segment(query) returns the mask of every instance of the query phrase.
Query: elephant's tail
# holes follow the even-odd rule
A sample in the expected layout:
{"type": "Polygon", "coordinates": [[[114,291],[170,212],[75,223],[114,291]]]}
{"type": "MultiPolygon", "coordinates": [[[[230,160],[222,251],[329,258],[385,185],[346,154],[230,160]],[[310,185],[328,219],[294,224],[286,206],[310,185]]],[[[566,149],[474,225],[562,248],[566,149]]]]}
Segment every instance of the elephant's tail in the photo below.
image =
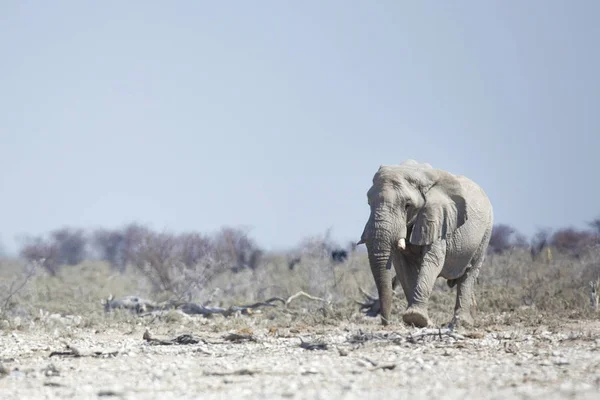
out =
{"type": "Polygon", "coordinates": [[[458,279],[451,279],[447,280],[447,285],[451,288],[452,288],[459,282],[457,281],[461,278],[456,278],[458,279]]]}

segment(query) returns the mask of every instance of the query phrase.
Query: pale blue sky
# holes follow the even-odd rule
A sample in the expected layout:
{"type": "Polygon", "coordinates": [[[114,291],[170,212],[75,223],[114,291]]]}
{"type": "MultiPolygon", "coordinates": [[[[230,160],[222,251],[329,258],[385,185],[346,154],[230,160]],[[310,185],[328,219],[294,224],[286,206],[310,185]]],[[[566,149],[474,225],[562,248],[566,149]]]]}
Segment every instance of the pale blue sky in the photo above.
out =
{"type": "Polygon", "coordinates": [[[16,234],[40,234],[65,225],[83,227],[113,227],[135,220],[160,230],[211,232],[224,225],[247,225],[258,242],[268,250],[293,246],[305,237],[333,228],[333,237],[341,242],[358,239],[369,213],[365,195],[379,164],[394,164],[410,158],[468,176],[482,185],[494,204],[496,222],[510,223],[529,236],[539,226],[580,226],[600,214],[599,152],[600,146],[600,1],[337,1],[82,1],[4,1],[0,2],[0,239],[11,250],[16,234]]]}

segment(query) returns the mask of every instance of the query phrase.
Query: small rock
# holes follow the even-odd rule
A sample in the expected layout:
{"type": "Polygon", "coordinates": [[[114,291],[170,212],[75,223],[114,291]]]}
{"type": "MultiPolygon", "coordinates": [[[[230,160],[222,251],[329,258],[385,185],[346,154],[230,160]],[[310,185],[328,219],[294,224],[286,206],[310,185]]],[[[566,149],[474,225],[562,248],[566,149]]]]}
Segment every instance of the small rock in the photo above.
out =
{"type": "Polygon", "coordinates": [[[302,375],[314,375],[320,373],[314,368],[308,368],[302,372],[302,375]]]}
{"type": "Polygon", "coordinates": [[[42,370],[42,371],[46,377],[60,376],[60,371],[58,370],[54,364],[49,364],[48,366],[43,369],[42,370]]]}
{"type": "Polygon", "coordinates": [[[350,353],[344,349],[342,349],[338,348],[338,352],[340,356],[346,356],[350,353]]]}

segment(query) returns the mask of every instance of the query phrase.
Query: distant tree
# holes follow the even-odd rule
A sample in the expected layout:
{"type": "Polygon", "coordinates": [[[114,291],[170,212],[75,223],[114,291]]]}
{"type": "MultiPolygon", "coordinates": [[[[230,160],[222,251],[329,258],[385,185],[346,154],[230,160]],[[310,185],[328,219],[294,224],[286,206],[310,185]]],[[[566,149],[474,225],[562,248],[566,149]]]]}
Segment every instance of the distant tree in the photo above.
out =
{"type": "Polygon", "coordinates": [[[594,220],[588,222],[588,225],[592,230],[595,234],[595,235],[600,236],[600,216],[599,218],[595,218],[594,220]]]}
{"type": "Polygon", "coordinates": [[[539,228],[533,236],[531,240],[530,249],[532,260],[535,260],[542,251],[545,248],[550,245],[551,238],[552,234],[551,230],[548,228],[539,228]]]}
{"type": "Polygon", "coordinates": [[[181,261],[187,266],[191,267],[207,257],[214,257],[214,246],[209,238],[198,233],[183,233],[177,237],[177,245],[181,257],[181,261]]]}
{"type": "Polygon", "coordinates": [[[125,251],[126,251],[125,234],[123,230],[115,230],[100,229],[93,232],[91,236],[91,247],[98,255],[100,259],[108,262],[115,268],[122,270],[126,264],[125,251]]]}
{"type": "Polygon", "coordinates": [[[584,230],[580,230],[573,228],[564,228],[557,231],[552,235],[551,244],[559,251],[570,255],[579,258],[584,250],[590,246],[597,243],[599,238],[597,234],[591,231],[584,230]]]}
{"type": "Polygon", "coordinates": [[[43,266],[45,270],[53,276],[57,274],[60,264],[58,244],[54,243],[51,243],[47,240],[41,237],[26,237],[19,251],[19,256],[24,259],[31,262],[38,262],[43,266]]]}
{"type": "Polygon", "coordinates": [[[214,239],[215,249],[219,259],[229,264],[234,272],[238,272],[245,268],[256,269],[263,254],[262,250],[258,246],[245,230],[228,227],[224,227],[216,234],[214,239]]]}
{"type": "Polygon", "coordinates": [[[180,270],[182,266],[176,250],[176,240],[174,236],[166,233],[157,233],[148,231],[140,240],[137,244],[131,256],[132,264],[145,274],[147,278],[151,281],[155,290],[176,291],[177,281],[181,277],[180,270]]]}
{"type": "Polygon", "coordinates": [[[29,261],[38,261],[50,274],[54,275],[58,272],[58,268],[63,265],[76,265],[82,262],[87,256],[87,242],[84,230],[65,227],[50,232],[49,237],[45,238],[41,236],[26,238],[24,243],[19,250],[19,256],[29,261]]]}
{"type": "Polygon", "coordinates": [[[496,224],[493,228],[488,248],[488,252],[499,254],[504,252],[510,249],[527,246],[527,239],[514,228],[505,224],[496,224]]]}
{"type": "Polygon", "coordinates": [[[55,230],[50,233],[51,242],[57,246],[58,250],[58,257],[61,264],[70,265],[76,265],[82,262],[86,257],[86,249],[87,241],[83,230],[65,227],[60,229],[55,230]]]}
{"type": "Polygon", "coordinates": [[[128,224],[122,228],[123,236],[123,249],[122,251],[123,265],[134,263],[140,248],[146,237],[152,233],[149,228],[138,223],[133,222],[128,224]]]}

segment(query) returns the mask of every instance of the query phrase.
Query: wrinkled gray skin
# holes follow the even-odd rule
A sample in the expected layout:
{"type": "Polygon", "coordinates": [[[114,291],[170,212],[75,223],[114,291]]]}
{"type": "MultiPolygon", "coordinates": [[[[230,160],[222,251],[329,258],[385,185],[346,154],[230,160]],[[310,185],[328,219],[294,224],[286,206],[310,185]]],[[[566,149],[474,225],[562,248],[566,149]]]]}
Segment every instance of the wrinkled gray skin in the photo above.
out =
{"type": "Polygon", "coordinates": [[[440,276],[448,280],[449,287],[457,286],[457,294],[452,324],[467,326],[473,324],[474,285],[487,250],[493,225],[493,209],[487,195],[477,184],[465,177],[452,174],[412,160],[408,160],[399,165],[381,166],[373,178],[373,184],[367,194],[371,211],[359,244],[366,244],[371,268],[378,290],[382,323],[386,326],[390,320],[392,297],[392,283],[391,266],[395,267],[396,277],[404,291],[408,304],[402,318],[405,323],[419,327],[430,326],[427,306],[436,278],[440,276]]]}

